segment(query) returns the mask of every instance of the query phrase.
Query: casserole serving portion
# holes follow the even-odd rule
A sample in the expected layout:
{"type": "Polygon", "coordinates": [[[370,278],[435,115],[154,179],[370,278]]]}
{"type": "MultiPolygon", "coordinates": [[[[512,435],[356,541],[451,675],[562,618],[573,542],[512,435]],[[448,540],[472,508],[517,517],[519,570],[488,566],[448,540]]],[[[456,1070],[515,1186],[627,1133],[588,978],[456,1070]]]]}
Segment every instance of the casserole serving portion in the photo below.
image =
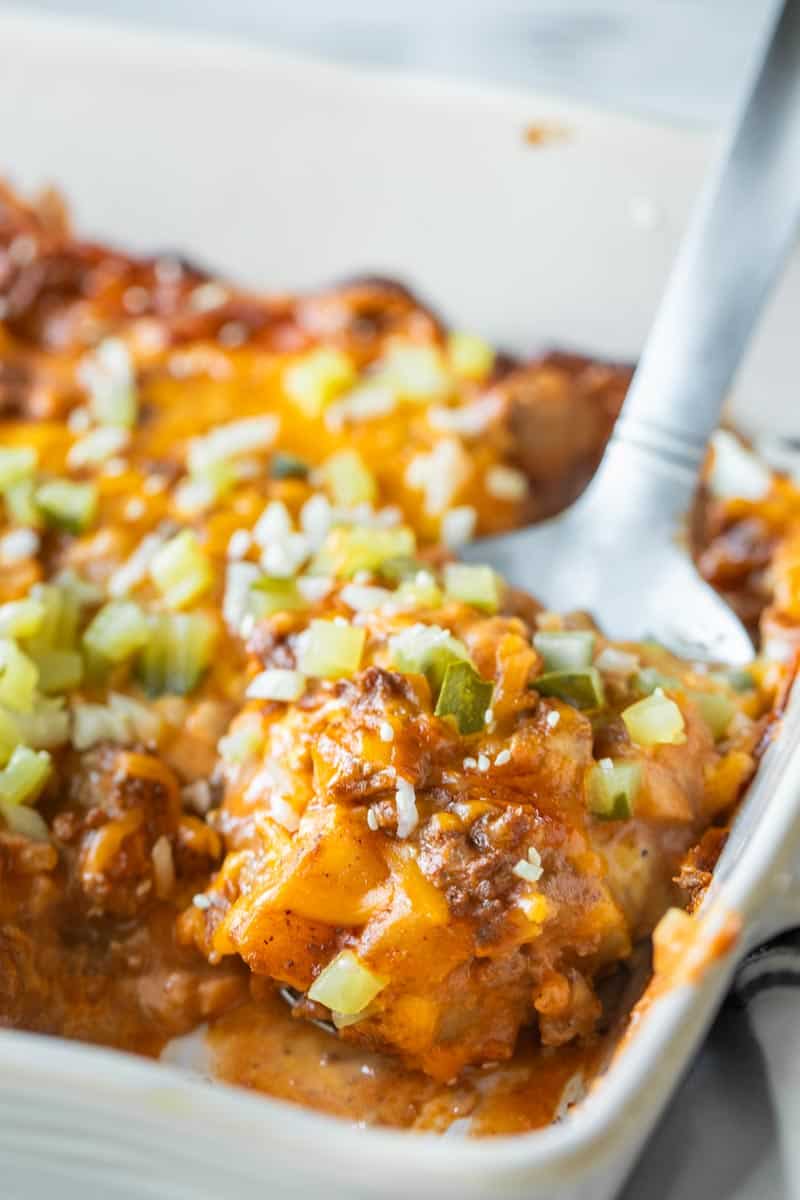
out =
{"type": "MultiPolygon", "coordinates": [[[[368,279],[305,296],[260,297],[228,286],[171,256],[143,260],[74,239],[57,196],[27,204],[7,188],[0,197],[0,492],[0,754],[2,1022],[156,1055],[169,1039],[218,1020],[225,1077],[250,1082],[231,1047],[276,1041],[293,1054],[301,1017],[324,1025],[323,1039],[395,1061],[404,1103],[376,1108],[352,1083],[350,1100],[314,1089],[319,1063],[310,1061],[294,1098],[367,1120],[436,1129],[476,1112],[482,1133],[527,1129],[553,1119],[568,1080],[592,1073],[620,1005],[621,971],[668,910],[671,929],[704,894],[730,818],[776,723],[791,672],[790,654],[735,674],[677,660],[658,644],[609,644],[585,613],[552,614],[484,568],[460,565],[452,555],[466,539],[542,517],[574,500],[598,462],[630,376],[628,370],[558,353],[515,363],[472,335],[453,333],[398,284],[368,279]],[[484,1102],[492,1088],[517,1097],[504,1105],[484,1102]],[[523,1089],[498,1064],[510,1060],[522,1073],[523,1089]]],[[[794,492],[722,435],[709,465],[705,526],[723,525],[737,477],[745,478],[758,513],[791,507],[794,492]]],[[[794,601],[790,535],[765,552],[778,608],[794,601]]],[[[257,1086],[291,1095],[265,1068],[257,1086]]],[[[708,574],[717,548],[715,539],[698,549],[708,574]]]]}

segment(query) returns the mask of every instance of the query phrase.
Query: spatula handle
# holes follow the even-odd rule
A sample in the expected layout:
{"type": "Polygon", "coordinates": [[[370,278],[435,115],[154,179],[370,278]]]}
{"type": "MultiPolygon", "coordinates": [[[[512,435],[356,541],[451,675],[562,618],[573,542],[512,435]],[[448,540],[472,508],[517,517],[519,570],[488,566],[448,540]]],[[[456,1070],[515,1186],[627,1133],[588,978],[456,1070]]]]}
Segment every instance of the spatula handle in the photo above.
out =
{"type": "Polygon", "coordinates": [[[725,397],[771,286],[786,260],[800,220],[800,0],[785,0],[765,53],[733,128],[733,134],[698,201],[628,395],[613,439],[684,467],[696,477],[709,437],[718,423],[725,397]]]}

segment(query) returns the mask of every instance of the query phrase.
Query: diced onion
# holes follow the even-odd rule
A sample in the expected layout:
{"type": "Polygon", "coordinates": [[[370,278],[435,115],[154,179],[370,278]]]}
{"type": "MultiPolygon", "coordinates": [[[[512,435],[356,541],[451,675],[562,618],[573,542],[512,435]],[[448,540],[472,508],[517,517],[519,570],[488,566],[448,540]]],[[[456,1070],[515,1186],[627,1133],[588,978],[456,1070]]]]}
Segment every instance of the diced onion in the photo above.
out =
{"type": "Polygon", "coordinates": [[[595,659],[595,666],[602,672],[627,678],[635,674],[639,670],[640,661],[637,655],[607,645],[595,659]]]}
{"type": "Polygon", "coordinates": [[[543,874],[543,868],[540,855],[535,847],[529,847],[526,859],[518,861],[512,869],[514,874],[526,881],[533,884],[537,883],[543,874]]]}
{"type": "Polygon", "coordinates": [[[314,550],[320,550],[333,524],[333,508],[327,496],[320,492],[314,492],[300,509],[300,524],[314,550]]]}
{"type": "Polygon", "coordinates": [[[227,496],[234,488],[239,477],[229,462],[223,460],[218,462],[212,462],[182,480],[173,493],[173,499],[176,509],[182,516],[191,517],[205,512],[227,496]]]}
{"type": "Polygon", "coordinates": [[[108,583],[108,591],[110,595],[119,598],[127,595],[147,577],[151,562],[164,542],[163,536],[157,533],[152,533],[145,536],[130,556],[111,576],[108,583]]]}
{"type": "Polygon", "coordinates": [[[258,545],[264,548],[273,541],[285,539],[292,532],[292,521],[287,506],[281,501],[271,501],[266,506],[261,514],[252,531],[253,538],[258,545]]]}
{"type": "Polygon", "coordinates": [[[272,668],[263,671],[252,679],[246,690],[246,696],[250,699],[257,699],[292,702],[300,698],[306,687],[306,678],[301,672],[287,669],[272,668]]]}
{"type": "Polygon", "coordinates": [[[64,707],[63,698],[38,698],[33,711],[26,713],[14,713],[13,717],[19,732],[18,740],[34,749],[51,749],[65,744],[69,739],[69,716],[64,707]]]}
{"type": "Polygon", "coordinates": [[[118,427],[108,426],[93,430],[73,444],[67,455],[67,464],[72,470],[100,463],[118,454],[127,445],[129,438],[127,430],[118,427]]]}
{"type": "Polygon", "coordinates": [[[441,536],[444,543],[450,550],[457,550],[472,540],[477,522],[477,511],[473,506],[463,505],[450,508],[443,515],[441,521],[441,536]]]}
{"type": "Polygon", "coordinates": [[[199,474],[214,464],[246,454],[262,451],[271,447],[278,433],[279,425],[277,418],[271,415],[264,415],[234,421],[217,427],[205,436],[193,439],[189,446],[188,464],[191,475],[199,474]]]}
{"type": "Polygon", "coordinates": [[[341,589],[339,596],[343,603],[354,611],[361,612],[367,612],[379,609],[394,599],[394,594],[386,588],[374,586],[351,583],[341,589]]]}
{"type": "Polygon", "coordinates": [[[115,712],[106,705],[75,701],[72,705],[72,719],[71,742],[75,749],[82,751],[104,741],[125,745],[132,741],[130,726],[123,715],[115,712]]]}
{"type": "MultiPolygon", "coordinates": [[[[17,562],[34,557],[40,548],[40,539],[38,533],[32,528],[14,528],[0,537],[0,558],[6,562],[17,562]]],[[[33,520],[23,518],[24,523],[37,524],[38,515],[34,510],[33,520]]],[[[15,513],[9,508],[9,515],[12,522],[17,520],[15,513]]],[[[5,497],[7,505],[9,497],[14,488],[11,488],[5,497]]],[[[21,485],[14,485],[15,489],[21,485]]]]}
{"type": "Polygon", "coordinates": [[[72,706],[72,727],[71,740],[74,747],[82,751],[103,741],[109,741],[122,745],[129,745],[135,742],[151,743],[157,741],[161,728],[161,717],[132,698],[118,693],[111,693],[107,705],[75,701],[72,706]]]}
{"type": "Polygon", "coordinates": [[[159,713],[151,706],[147,706],[131,697],[121,693],[111,692],[108,698],[109,706],[113,715],[126,722],[131,735],[131,740],[140,741],[144,743],[152,743],[158,740],[162,727],[162,719],[159,713]]]}
{"type": "Polygon", "coordinates": [[[101,425],[119,426],[129,428],[135,424],[137,413],[137,401],[132,360],[126,346],[120,339],[108,338],[101,342],[94,352],[83,360],[79,369],[80,380],[89,391],[91,413],[101,425]]]}
{"type": "Polygon", "coordinates": [[[325,423],[330,430],[339,431],[347,424],[356,424],[392,413],[397,406],[398,398],[394,388],[376,379],[369,380],[347,392],[327,407],[325,413],[325,423]]]}
{"type": "Polygon", "coordinates": [[[225,576],[225,589],[223,601],[223,615],[226,625],[235,635],[240,633],[246,616],[251,612],[250,603],[251,587],[263,577],[257,565],[249,562],[233,562],[228,565],[225,576]]]}
{"type": "Polygon", "coordinates": [[[407,779],[400,777],[397,781],[395,800],[397,816],[397,838],[404,839],[409,837],[419,823],[419,817],[416,802],[416,795],[414,787],[407,779]]]}
{"type": "Polygon", "coordinates": [[[294,575],[307,559],[311,551],[311,547],[307,537],[303,534],[298,532],[291,532],[282,539],[273,541],[265,548],[261,556],[261,564],[267,574],[276,577],[287,578],[294,575]]]}
{"type": "Polygon", "coordinates": [[[469,456],[461,443],[454,438],[441,438],[430,452],[417,454],[408,464],[405,473],[405,482],[410,488],[421,490],[424,494],[424,509],[429,516],[442,516],[453,504],[458,492],[471,476],[472,466],[469,456]]]}
{"type": "Polygon", "coordinates": [[[297,577],[296,582],[298,591],[307,604],[313,604],[323,599],[330,594],[334,587],[334,579],[323,576],[306,575],[297,577]]]}
{"type": "Polygon", "coordinates": [[[457,433],[466,437],[477,438],[499,417],[503,406],[502,400],[498,395],[490,393],[481,396],[467,404],[459,404],[451,407],[445,406],[438,406],[430,408],[427,413],[428,422],[436,431],[457,433]]]}
{"type": "Polygon", "coordinates": [[[485,477],[485,485],[487,493],[496,499],[511,503],[520,501],[528,494],[529,486],[528,477],[519,469],[503,464],[497,464],[487,470],[485,477]]]}

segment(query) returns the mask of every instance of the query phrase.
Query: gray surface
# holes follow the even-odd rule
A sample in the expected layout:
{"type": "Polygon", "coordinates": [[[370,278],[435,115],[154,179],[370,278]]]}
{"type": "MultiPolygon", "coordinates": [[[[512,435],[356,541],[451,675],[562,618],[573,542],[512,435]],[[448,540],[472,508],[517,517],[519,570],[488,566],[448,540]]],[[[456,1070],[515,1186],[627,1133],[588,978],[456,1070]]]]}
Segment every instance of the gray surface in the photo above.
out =
{"type": "Polygon", "coordinates": [[[0,0],[0,6],[89,15],[146,25],[226,33],[347,62],[361,62],[499,81],[596,101],[606,106],[691,121],[718,121],[726,112],[735,87],[775,6],[771,0],[327,0],[0,0]]]}
{"type": "Polygon", "coordinates": [[[788,1196],[776,1144],[776,1124],[773,1100],[761,1049],[752,1032],[746,1016],[736,1001],[730,999],[719,1015],[703,1050],[686,1077],[640,1159],[619,1200],[721,1200],[781,1200],[788,1196]]]}
{"type": "MultiPolygon", "coordinates": [[[[716,123],[728,113],[738,82],[754,56],[775,6],[768,0],[402,0],[148,0],[0,0],[0,6],[91,16],[149,26],[224,33],[327,58],[528,86],[624,110],[691,122],[716,123]]],[[[703,1052],[674,1099],[624,1193],[624,1200],[779,1200],[787,1195],[775,1146],[775,1124],[762,1056],[742,1013],[729,1003],[716,1023],[703,1052]]]]}

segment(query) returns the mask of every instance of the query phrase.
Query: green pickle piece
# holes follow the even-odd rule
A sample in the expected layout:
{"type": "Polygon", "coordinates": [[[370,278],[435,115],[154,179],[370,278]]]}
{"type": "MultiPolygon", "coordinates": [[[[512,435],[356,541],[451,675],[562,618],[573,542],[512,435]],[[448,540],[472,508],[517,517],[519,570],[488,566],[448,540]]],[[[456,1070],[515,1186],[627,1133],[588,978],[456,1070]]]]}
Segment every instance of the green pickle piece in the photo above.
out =
{"type": "Polygon", "coordinates": [[[309,606],[299,590],[294,577],[277,577],[263,576],[251,585],[248,608],[257,621],[278,612],[301,610],[309,606]]]}
{"type": "Polygon", "coordinates": [[[300,458],[292,454],[284,452],[276,452],[272,457],[269,469],[270,477],[275,480],[292,479],[306,479],[310,471],[308,464],[300,458]]]}
{"type": "Polygon", "coordinates": [[[533,687],[542,695],[556,697],[582,710],[590,710],[602,708],[605,703],[605,695],[601,676],[596,668],[590,667],[580,670],[561,670],[548,672],[533,681],[533,687]]]}
{"type": "Polygon", "coordinates": [[[605,820],[623,820],[630,819],[634,812],[635,800],[641,785],[641,766],[636,762],[615,761],[611,767],[596,764],[588,773],[587,808],[595,816],[605,820]]]}
{"type": "Polygon", "coordinates": [[[398,584],[414,579],[420,571],[426,570],[430,572],[430,566],[411,556],[397,556],[384,560],[377,568],[377,575],[384,582],[392,584],[398,584]]]}
{"type": "Polygon", "coordinates": [[[150,618],[150,637],[137,658],[137,675],[145,691],[152,697],[167,693],[185,695],[197,685],[210,665],[217,638],[217,631],[214,621],[203,612],[162,614],[150,618]]]}
{"type": "Polygon", "coordinates": [[[98,496],[95,486],[90,483],[79,483],[64,479],[54,479],[39,486],[34,493],[35,503],[49,525],[57,529],[74,534],[78,534],[86,530],[93,520],[97,509],[98,496]]]}
{"type": "Polygon", "coordinates": [[[583,670],[591,666],[596,639],[596,635],[588,631],[577,630],[571,631],[538,632],[533,639],[534,647],[542,657],[545,672],[568,671],[583,670]]]}
{"type": "Polygon", "coordinates": [[[724,737],[737,710],[737,706],[731,697],[719,692],[693,691],[687,691],[687,696],[696,705],[709,728],[715,741],[724,737]]]}
{"type": "Polygon", "coordinates": [[[435,715],[441,717],[452,716],[455,720],[460,733],[467,734],[481,731],[485,725],[486,712],[490,708],[494,686],[492,682],[484,680],[469,662],[461,660],[449,663],[445,671],[435,709],[435,715]]]}
{"type": "Polygon", "coordinates": [[[635,675],[634,682],[637,690],[644,695],[650,695],[659,687],[666,690],[682,690],[681,681],[660,671],[654,667],[644,667],[635,675]]]}

